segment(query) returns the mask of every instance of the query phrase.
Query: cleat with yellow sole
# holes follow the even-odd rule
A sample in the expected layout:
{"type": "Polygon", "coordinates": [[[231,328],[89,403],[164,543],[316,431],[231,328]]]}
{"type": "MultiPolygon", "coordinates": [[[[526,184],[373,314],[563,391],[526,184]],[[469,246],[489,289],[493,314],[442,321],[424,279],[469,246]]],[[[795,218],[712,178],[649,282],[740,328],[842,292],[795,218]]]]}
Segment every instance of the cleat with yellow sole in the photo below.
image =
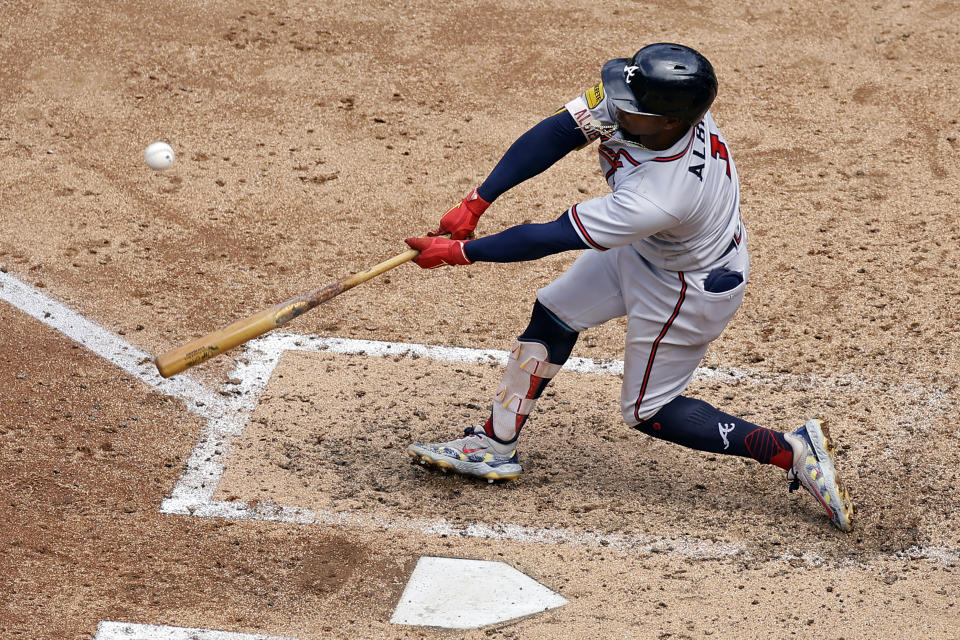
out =
{"type": "Polygon", "coordinates": [[[506,445],[487,436],[482,428],[469,427],[465,429],[463,437],[452,441],[439,443],[413,443],[406,449],[410,456],[421,464],[438,468],[445,472],[452,471],[464,475],[486,479],[491,483],[497,480],[515,480],[522,472],[522,468],[519,464],[515,442],[506,445]]]}
{"type": "Polygon", "coordinates": [[[825,510],[833,525],[845,532],[851,531],[853,527],[852,521],[854,509],[849,491],[842,486],[836,471],[833,453],[835,446],[829,435],[828,431],[819,420],[812,419],[796,431],[783,435],[793,448],[793,468],[787,471],[787,479],[791,481],[790,492],[794,491],[802,486],[813,495],[825,510]]]}

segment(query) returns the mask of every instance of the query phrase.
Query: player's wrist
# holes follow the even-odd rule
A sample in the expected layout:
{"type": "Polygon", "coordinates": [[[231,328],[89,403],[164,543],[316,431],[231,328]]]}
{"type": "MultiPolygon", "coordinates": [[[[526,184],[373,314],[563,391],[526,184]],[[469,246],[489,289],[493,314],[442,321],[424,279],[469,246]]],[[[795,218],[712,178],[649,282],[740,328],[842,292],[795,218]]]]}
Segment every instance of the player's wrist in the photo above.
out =
{"type": "Polygon", "coordinates": [[[492,198],[485,197],[481,191],[484,185],[480,185],[472,190],[463,200],[465,206],[475,215],[479,218],[492,202],[492,198]]]}
{"type": "Polygon", "coordinates": [[[468,251],[467,246],[471,241],[457,241],[459,245],[459,253],[462,258],[462,262],[457,262],[457,264],[468,265],[473,264],[474,260],[468,255],[468,251]]]}

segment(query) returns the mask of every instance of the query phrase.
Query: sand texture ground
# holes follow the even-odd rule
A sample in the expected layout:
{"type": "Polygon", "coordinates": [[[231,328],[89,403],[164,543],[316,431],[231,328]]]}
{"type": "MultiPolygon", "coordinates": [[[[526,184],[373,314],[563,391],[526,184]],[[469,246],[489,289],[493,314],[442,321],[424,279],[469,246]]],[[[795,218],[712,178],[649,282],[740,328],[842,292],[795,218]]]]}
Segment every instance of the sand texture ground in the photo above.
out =
{"type": "MultiPolygon", "coordinates": [[[[621,424],[617,375],[562,371],[525,429],[518,483],[486,485],[412,466],[404,450],[408,441],[445,439],[482,420],[501,373],[498,365],[301,351],[285,353],[230,448],[215,500],[356,515],[343,525],[169,515],[159,512],[205,428],[195,413],[7,302],[0,309],[0,638],[92,638],[102,619],[327,640],[366,638],[960,638],[960,405],[960,286],[957,282],[960,234],[960,5],[938,1],[553,2],[263,2],[42,1],[0,2],[0,271],[55,299],[146,353],[157,354],[280,301],[335,281],[406,250],[402,239],[431,230],[446,209],[480,182],[519,134],[598,81],[602,63],[656,41],[681,41],[706,53],[717,70],[721,89],[713,110],[739,169],[752,266],[745,302],[725,333],[710,348],[690,393],[771,429],[792,430],[811,417],[824,418],[839,442],[838,465],[856,500],[856,529],[847,536],[831,528],[808,494],[788,492],[780,470],[729,457],[701,454],[645,437],[621,424]],[[505,561],[569,599],[568,606],[495,627],[463,633],[393,625],[388,621],[416,560],[423,554],[505,561]],[[435,521],[572,532],[560,542],[436,535],[412,523],[435,521]],[[143,149],[154,140],[167,140],[179,154],[173,169],[153,172],[143,162],[143,149]]],[[[576,256],[571,252],[528,263],[423,271],[408,263],[351,290],[284,327],[295,334],[457,347],[508,349],[526,324],[536,290],[564,271],[576,256]]],[[[572,204],[607,193],[592,146],[497,199],[477,228],[484,235],[524,221],[549,222],[572,204]]],[[[623,321],[583,334],[575,357],[622,359],[623,321]]],[[[212,390],[228,384],[239,350],[205,363],[186,374],[212,390]]]]}

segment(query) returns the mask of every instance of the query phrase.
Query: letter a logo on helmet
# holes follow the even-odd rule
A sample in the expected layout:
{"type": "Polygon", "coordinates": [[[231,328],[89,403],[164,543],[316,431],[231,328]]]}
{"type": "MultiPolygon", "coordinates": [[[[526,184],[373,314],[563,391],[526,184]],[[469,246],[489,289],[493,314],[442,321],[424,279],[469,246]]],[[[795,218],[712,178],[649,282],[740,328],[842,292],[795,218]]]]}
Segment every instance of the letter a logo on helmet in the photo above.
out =
{"type": "Polygon", "coordinates": [[[609,97],[617,108],[628,113],[672,117],[678,118],[691,124],[698,122],[710,107],[716,95],[718,83],[712,65],[702,54],[687,46],[670,43],[655,43],[642,48],[631,58],[620,58],[611,60],[604,64],[601,72],[603,84],[609,97]]]}

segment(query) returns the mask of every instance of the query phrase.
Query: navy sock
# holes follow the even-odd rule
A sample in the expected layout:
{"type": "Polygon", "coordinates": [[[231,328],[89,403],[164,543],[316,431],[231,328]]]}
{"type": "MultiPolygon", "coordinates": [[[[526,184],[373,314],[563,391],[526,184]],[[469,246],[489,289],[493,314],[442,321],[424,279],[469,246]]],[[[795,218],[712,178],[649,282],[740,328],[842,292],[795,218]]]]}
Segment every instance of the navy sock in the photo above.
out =
{"type": "Polygon", "coordinates": [[[561,365],[566,362],[580,334],[572,330],[558,318],[537,299],[534,305],[529,324],[518,340],[524,341],[539,342],[548,348],[548,361],[553,364],[561,365]]]}
{"type": "Polygon", "coordinates": [[[703,451],[751,458],[763,464],[772,464],[788,470],[792,465],[792,448],[782,434],[725,413],[701,400],[679,396],[662,408],[652,417],[638,424],[635,428],[649,435],[687,447],[703,451]]]}

